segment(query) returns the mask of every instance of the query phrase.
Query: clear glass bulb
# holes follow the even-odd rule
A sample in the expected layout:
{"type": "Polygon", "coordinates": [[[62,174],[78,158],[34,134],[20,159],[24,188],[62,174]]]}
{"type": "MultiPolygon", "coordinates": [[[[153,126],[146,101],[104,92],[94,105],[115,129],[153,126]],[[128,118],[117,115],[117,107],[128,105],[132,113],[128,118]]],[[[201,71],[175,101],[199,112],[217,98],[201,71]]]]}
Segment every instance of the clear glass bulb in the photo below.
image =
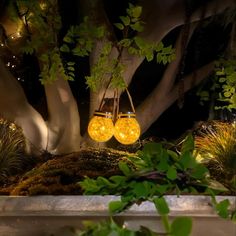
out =
{"type": "Polygon", "coordinates": [[[140,128],[138,121],[137,122],[135,113],[129,112],[127,113],[122,113],[118,115],[118,119],[115,124],[114,131],[114,135],[118,142],[119,142],[126,145],[132,144],[136,142],[139,139],[141,131],[140,128]]]}
{"type": "Polygon", "coordinates": [[[105,142],[112,138],[114,131],[114,127],[112,118],[112,114],[109,112],[102,112],[96,111],[94,114],[94,115],[90,121],[88,127],[88,133],[91,138],[92,139],[97,142],[105,142]]]}

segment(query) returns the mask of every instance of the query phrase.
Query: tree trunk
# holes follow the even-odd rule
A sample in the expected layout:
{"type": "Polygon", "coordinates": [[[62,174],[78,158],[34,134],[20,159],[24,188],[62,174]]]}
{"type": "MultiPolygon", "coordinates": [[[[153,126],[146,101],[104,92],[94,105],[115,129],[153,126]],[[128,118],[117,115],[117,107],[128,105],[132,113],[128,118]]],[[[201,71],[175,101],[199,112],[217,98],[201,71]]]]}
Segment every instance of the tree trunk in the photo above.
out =
{"type": "Polygon", "coordinates": [[[0,59],[0,69],[1,73],[0,80],[0,112],[1,116],[14,122],[22,128],[28,144],[28,152],[39,154],[41,152],[46,149],[47,141],[47,137],[48,131],[47,126],[41,115],[29,104],[22,88],[18,82],[7,69],[2,61],[0,59]]]}

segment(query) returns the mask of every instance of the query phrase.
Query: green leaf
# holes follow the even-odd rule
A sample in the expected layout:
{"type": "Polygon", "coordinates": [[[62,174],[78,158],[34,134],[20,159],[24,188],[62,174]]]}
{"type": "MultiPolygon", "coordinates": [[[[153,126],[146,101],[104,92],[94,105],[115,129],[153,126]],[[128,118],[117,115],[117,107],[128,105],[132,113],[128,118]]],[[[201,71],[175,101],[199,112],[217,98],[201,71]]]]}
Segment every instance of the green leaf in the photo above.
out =
{"type": "Polygon", "coordinates": [[[134,30],[138,32],[142,32],[144,28],[140,22],[138,22],[140,21],[136,22],[130,25],[130,27],[134,30]]]}
{"type": "Polygon", "coordinates": [[[168,155],[176,162],[178,162],[179,161],[179,157],[177,153],[171,150],[167,150],[168,155]]]}
{"type": "Polygon", "coordinates": [[[66,68],[68,69],[67,70],[71,71],[75,71],[75,68],[71,66],[70,66],[66,68]]]}
{"type": "Polygon", "coordinates": [[[191,172],[191,177],[192,177],[199,180],[200,179],[201,179],[205,178],[207,173],[208,173],[208,169],[202,164],[198,164],[198,166],[197,164],[191,172]]]}
{"type": "Polygon", "coordinates": [[[69,45],[64,44],[60,47],[60,51],[65,52],[70,52],[70,50],[68,46],[69,45]]]}
{"type": "Polygon", "coordinates": [[[74,42],[72,38],[68,36],[65,36],[63,39],[64,42],[69,43],[73,43],[74,42]]]}
{"type": "Polygon", "coordinates": [[[181,164],[184,170],[188,169],[189,168],[194,168],[197,164],[197,163],[194,157],[189,153],[185,153],[181,155],[179,163],[181,164]]]}
{"type": "Polygon", "coordinates": [[[91,179],[87,177],[84,180],[79,182],[80,185],[84,191],[85,194],[89,194],[98,193],[100,191],[101,187],[100,185],[99,187],[96,181],[96,180],[91,179]]]}
{"type": "Polygon", "coordinates": [[[160,195],[164,195],[167,191],[170,186],[169,184],[167,185],[162,185],[164,184],[160,185],[157,184],[156,186],[156,190],[160,195]]]}
{"type": "Polygon", "coordinates": [[[231,92],[224,92],[224,96],[227,97],[227,98],[231,96],[231,92]]]}
{"type": "Polygon", "coordinates": [[[67,62],[67,65],[70,66],[74,66],[75,64],[75,62],[67,62]]]}
{"type": "Polygon", "coordinates": [[[181,148],[181,154],[187,153],[188,152],[192,153],[194,149],[194,139],[192,135],[191,134],[187,136],[184,141],[181,148]]]}
{"type": "Polygon", "coordinates": [[[133,38],[135,39],[134,40],[137,46],[141,49],[145,47],[146,45],[146,44],[142,38],[137,36],[133,38]]]}
{"type": "Polygon", "coordinates": [[[152,61],[154,57],[154,55],[151,51],[150,53],[146,54],[146,58],[148,62],[152,61]]]}
{"type": "Polygon", "coordinates": [[[156,143],[152,142],[150,143],[148,143],[144,145],[143,152],[146,155],[151,155],[149,156],[155,155],[161,152],[162,148],[162,145],[160,143],[156,143]]]}
{"type": "Polygon", "coordinates": [[[128,16],[120,16],[120,18],[124,25],[127,26],[130,24],[130,17],[128,16]]]}
{"type": "Polygon", "coordinates": [[[120,212],[124,209],[127,204],[126,202],[118,201],[113,201],[109,203],[109,211],[112,213],[116,213],[120,212]]]}
{"type": "Polygon", "coordinates": [[[155,48],[157,52],[161,51],[163,49],[164,45],[162,42],[159,42],[156,47],[157,48],[155,48]]]}
{"type": "Polygon", "coordinates": [[[219,77],[219,82],[222,83],[223,83],[227,80],[226,79],[225,77],[221,77],[220,79],[219,77]]]}
{"type": "MultiPolygon", "coordinates": [[[[216,75],[219,76],[225,75],[224,69],[223,71],[216,71],[216,75]]],[[[223,80],[223,82],[224,82],[224,81],[223,80]]]]}
{"type": "Polygon", "coordinates": [[[230,203],[228,199],[224,199],[226,200],[223,200],[220,202],[216,204],[216,210],[219,216],[226,219],[229,218],[229,211],[228,209],[230,205],[230,203]]]}
{"type": "Polygon", "coordinates": [[[136,195],[134,196],[139,199],[140,198],[145,198],[149,193],[148,188],[145,188],[144,182],[133,182],[132,186],[133,190],[132,192],[136,195]]]}
{"type": "Polygon", "coordinates": [[[171,225],[171,235],[174,236],[189,236],[191,234],[192,228],[192,222],[191,218],[185,217],[179,217],[175,219],[174,220],[171,225]]]}
{"type": "Polygon", "coordinates": [[[127,163],[123,161],[120,161],[118,165],[119,165],[119,169],[122,171],[125,176],[129,176],[133,173],[131,169],[129,167],[127,163]]]}
{"type": "Polygon", "coordinates": [[[131,45],[132,41],[131,39],[125,38],[126,39],[122,39],[119,43],[119,45],[123,46],[124,47],[129,47],[131,45]]]}
{"type": "Polygon", "coordinates": [[[168,169],[167,174],[167,178],[171,180],[175,180],[177,177],[177,172],[175,167],[172,166],[168,169]]]}
{"type": "Polygon", "coordinates": [[[120,23],[114,23],[114,24],[118,29],[123,30],[124,29],[124,25],[120,23]]]}
{"type": "Polygon", "coordinates": [[[132,17],[137,18],[139,18],[141,15],[142,11],[142,7],[141,6],[137,6],[133,8],[132,9],[132,17]]]}
{"type": "Polygon", "coordinates": [[[116,175],[118,176],[112,176],[108,179],[110,180],[117,185],[121,185],[125,183],[126,179],[126,177],[124,176],[120,176],[116,175]]]}
{"type": "Polygon", "coordinates": [[[164,172],[169,171],[167,170],[171,167],[170,166],[168,162],[168,158],[166,156],[162,156],[161,158],[160,156],[160,162],[157,164],[157,168],[155,168],[159,171],[164,172]]]}
{"type": "Polygon", "coordinates": [[[167,203],[164,197],[156,197],[158,198],[154,198],[153,201],[157,210],[160,215],[165,215],[169,214],[169,208],[167,203]]]}

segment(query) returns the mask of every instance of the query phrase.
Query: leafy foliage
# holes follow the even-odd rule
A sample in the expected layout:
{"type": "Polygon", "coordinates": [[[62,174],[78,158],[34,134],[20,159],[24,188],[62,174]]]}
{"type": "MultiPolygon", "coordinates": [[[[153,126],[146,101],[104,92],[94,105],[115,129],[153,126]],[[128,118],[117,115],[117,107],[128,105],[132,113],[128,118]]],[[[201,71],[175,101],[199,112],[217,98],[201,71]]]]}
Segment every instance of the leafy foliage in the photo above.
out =
{"type": "Polygon", "coordinates": [[[120,64],[118,59],[114,59],[110,61],[109,56],[110,53],[112,49],[112,44],[108,41],[104,46],[100,55],[99,54],[98,62],[92,67],[91,74],[90,76],[86,76],[86,82],[89,88],[93,91],[95,91],[101,87],[106,79],[110,77],[111,85],[112,87],[117,88],[125,88],[124,79],[123,81],[122,73],[124,69],[124,67],[121,63],[120,64]]]}
{"type": "Polygon", "coordinates": [[[86,194],[122,194],[122,204],[112,204],[111,212],[118,212],[136,202],[144,200],[149,200],[156,196],[161,196],[167,193],[194,192],[199,192],[204,193],[210,183],[208,177],[208,171],[205,166],[197,162],[192,152],[194,147],[192,136],[189,136],[184,143],[180,154],[163,148],[161,144],[155,143],[146,144],[143,150],[138,153],[138,157],[131,159],[134,167],[131,167],[126,163],[121,162],[119,166],[124,175],[125,176],[113,176],[108,179],[101,177],[94,179],[87,178],[79,184],[84,188],[86,194]]]}
{"type": "Polygon", "coordinates": [[[212,204],[215,210],[220,217],[226,219],[230,219],[235,222],[236,222],[236,210],[233,210],[231,206],[230,201],[227,199],[225,199],[221,201],[217,202],[217,201],[215,197],[216,196],[212,196],[212,204]]]}
{"type": "Polygon", "coordinates": [[[236,108],[236,94],[235,90],[236,84],[236,60],[231,59],[231,60],[220,59],[216,64],[216,73],[217,79],[222,88],[222,92],[219,93],[219,101],[225,102],[227,104],[224,106],[219,108],[226,108],[230,110],[236,108]]]}
{"type": "Polygon", "coordinates": [[[56,0],[48,1],[34,1],[14,0],[11,5],[13,18],[17,20],[21,19],[24,24],[27,39],[22,51],[28,54],[36,54],[39,60],[41,67],[41,72],[40,76],[42,84],[54,82],[59,75],[66,80],[74,80],[76,70],[75,65],[77,64],[72,61],[67,62],[64,58],[71,55],[79,57],[88,57],[94,48],[95,43],[101,41],[102,46],[101,51],[97,53],[96,63],[91,67],[90,75],[86,76],[86,82],[89,88],[94,91],[108,83],[113,88],[117,88],[124,89],[126,86],[122,76],[125,69],[125,65],[121,63],[121,55],[124,48],[132,55],[143,57],[150,61],[155,58],[158,63],[166,64],[174,59],[174,49],[170,46],[164,47],[163,43],[148,43],[138,36],[138,33],[143,31],[145,23],[141,19],[142,11],[142,7],[130,4],[126,10],[127,16],[120,16],[120,22],[114,24],[118,29],[122,31],[123,35],[122,39],[116,42],[111,43],[109,39],[109,31],[105,26],[99,25],[90,17],[86,16],[80,25],[72,25],[64,37],[62,44],[58,38],[62,26],[60,15],[58,11],[58,4],[56,0]],[[111,58],[111,51],[118,50],[118,57],[111,58]]]}
{"type": "Polygon", "coordinates": [[[75,233],[74,236],[89,236],[93,235],[100,236],[110,235],[123,236],[157,236],[158,234],[145,227],[141,227],[140,229],[136,231],[125,228],[127,227],[122,227],[117,224],[111,219],[110,221],[98,223],[98,224],[90,222],[85,222],[84,224],[86,228],[86,230],[78,232],[75,233]]]}
{"type": "Polygon", "coordinates": [[[61,18],[58,12],[57,0],[53,0],[44,2],[34,0],[32,1],[16,0],[11,2],[15,11],[15,15],[18,15],[24,23],[24,27],[26,32],[26,37],[27,39],[24,46],[21,49],[23,53],[30,54],[36,53],[39,57],[39,60],[42,65],[40,77],[42,82],[43,83],[55,81],[59,72],[64,79],[69,79],[65,73],[61,59],[60,54],[58,47],[58,38],[57,36],[61,27],[61,18]]]}
{"type": "Polygon", "coordinates": [[[211,88],[206,89],[204,85],[197,93],[200,98],[202,103],[206,101],[208,101],[212,99],[218,101],[215,106],[215,109],[227,109],[231,111],[236,108],[236,94],[235,90],[236,84],[236,60],[234,59],[227,60],[227,59],[222,58],[215,62],[215,74],[211,79],[211,83],[207,85],[211,88]]]}
{"type": "Polygon", "coordinates": [[[209,178],[207,168],[203,165],[197,162],[193,154],[194,144],[192,136],[188,136],[182,146],[180,154],[162,147],[162,145],[157,143],[150,143],[145,145],[143,150],[138,153],[138,157],[130,158],[134,166],[130,166],[124,162],[120,162],[119,166],[124,175],[112,176],[109,178],[99,177],[95,179],[86,178],[80,182],[80,186],[84,189],[85,194],[99,194],[103,195],[108,194],[117,194],[121,195],[121,201],[114,201],[109,204],[109,208],[112,213],[120,212],[135,203],[139,204],[141,202],[146,200],[153,201],[159,214],[160,214],[167,233],[171,233],[173,235],[189,235],[191,230],[191,221],[187,218],[177,219],[170,224],[168,218],[169,209],[164,197],[163,196],[164,194],[185,192],[190,193],[208,193],[217,190],[223,190],[220,185],[213,185],[209,178]],[[186,225],[183,230],[180,225],[186,225]]]}
{"type": "Polygon", "coordinates": [[[163,63],[164,65],[170,62],[175,59],[174,48],[173,50],[172,46],[164,47],[164,44],[162,42],[158,43],[153,43],[147,42],[137,35],[135,33],[143,31],[145,23],[140,19],[142,12],[142,7],[129,4],[129,8],[126,10],[128,15],[124,16],[120,16],[121,23],[115,23],[115,26],[123,32],[123,38],[118,43],[119,47],[127,48],[128,52],[133,55],[136,55],[141,57],[145,57],[147,61],[152,61],[156,55],[156,61],[159,63],[163,63]]]}

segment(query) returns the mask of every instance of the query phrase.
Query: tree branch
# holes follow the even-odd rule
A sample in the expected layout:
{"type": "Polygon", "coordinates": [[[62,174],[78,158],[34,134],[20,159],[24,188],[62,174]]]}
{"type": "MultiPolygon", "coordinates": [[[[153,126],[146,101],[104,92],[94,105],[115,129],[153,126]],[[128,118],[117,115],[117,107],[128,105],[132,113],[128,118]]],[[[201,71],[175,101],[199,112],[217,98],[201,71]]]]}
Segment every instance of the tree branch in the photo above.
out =
{"type": "MultiPolygon", "coordinates": [[[[143,133],[149,128],[154,121],[158,119],[161,114],[171,105],[176,101],[179,95],[178,90],[180,85],[176,84],[174,88],[171,91],[164,93],[157,92],[162,90],[162,86],[158,86],[145,100],[136,110],[137,118],[140,124],[142,132],[143,133]]],[[[212,62],[192,73],[191,74],[184,77],[184,81],[185,85],[184,88],[184,92],[186,92],[198,84],[211,73],[214,67],[214,63],[212,62]],[[194,84],[193,81],[193,77],[194,79],[194,84]]]]}
{"type": "Polygon", "coordinates": [[[74,98],[69,85],[67,80],[66,82],[59,74],[57,80],[53,83],[44,85],[47,102],[49,115],[48,126],[49,127],[48,148],[49,151],[55,154],[60,153],[68,153],[80,150],[80,119],[77,104],[74,98]]]}
{"type": "Polygon", "coordinates": [[[169,63],[164,73],[159,86],[162,87],[161,91],[159,92],[165,93],[169,92],[171,90],[176,79],[177,74],[179,71],[180,63],[183,56],[183,50],[187,50],[187,47],[188,44],[197,25],[194,23],[192,23],[189,30],[188,35],[186,39],[187,40],[186,45],[184,45],[186,48],[183,48],[182,41],[183,38],[185,33],[185,29],[183,28],[182,28],[176,41],[175,48],[175,53],[176,57],[173,61],[169,63]]]}
{"type": "Polygon", "coordinates": [[[23,130],[23,132],[29,144],[29,151],[37,153],[41,151],[46,149],[47,135],[47,127],[42,117],[28,102],[22,88],[12,75],[7,69],[1,59],[0,62],[0,70],[1,74],[0,81],[0,112],[3,117],[12,121],[16,122],[23,130]]]}
{"type": "MultiPolygon", "coordinates": [[[[203,66],[199,69],[184,77],[184,93],[188,91],[192,88],[196,86],[205,78],[210,74],[211,74],[214,69],[214,62],[211,62],[204,66],[203,66]]],[[[177,83],[172,90],[171,93],[170,93],[173,98],[171,99],[177,99],[179,95],[178,93],[179,83],[177,83]]]]}
{"type": "MultiPolygon", "coordinates": [[[[148,0],[150,1],[141,0],[141,5],[143,6],[145,26],[144,31],[139,35],[148,41],[153,42],[158,42],[170,31],[178,26],[185,24],[186,19],[185,0],[164,1],[160,0],[148,0]]],[[[235,0],[224,0],[226,1],[218,0],[208,1],[205,6],[202,5],[193,12],[190,18],[190,22],[194,22],[199,21],[202,17],[205,18],[218,14],[222,12],[228,8],[235,6],[235,0]],[[204,17],[202,14],[204,8],[204,17]]]]}

